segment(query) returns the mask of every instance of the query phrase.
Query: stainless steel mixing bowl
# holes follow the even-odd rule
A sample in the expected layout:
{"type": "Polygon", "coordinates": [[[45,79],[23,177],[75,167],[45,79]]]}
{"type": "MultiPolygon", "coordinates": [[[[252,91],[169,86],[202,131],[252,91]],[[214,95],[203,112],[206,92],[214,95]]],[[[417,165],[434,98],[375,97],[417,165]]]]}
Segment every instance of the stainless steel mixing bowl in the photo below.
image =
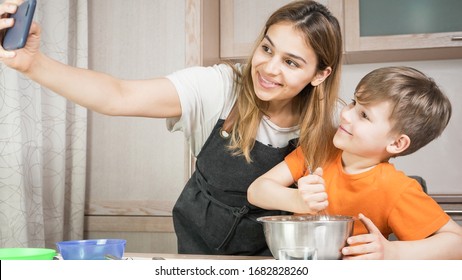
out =
{"type": "Polygon", "coordinates": [[[267,244],[274,257],[278,260],[278,253],[280,248],[308,247],[315,247],[318,251],[318,259],[322,260],[337,259],[342,259],[341,249],[346,245],[346,239],[352,235],[354,222],[354,218],[349,216],[330,215],[326,216],[306,215],[284,215],[280,216],[266,216],[257,219],[262,223],[267,244]]]}

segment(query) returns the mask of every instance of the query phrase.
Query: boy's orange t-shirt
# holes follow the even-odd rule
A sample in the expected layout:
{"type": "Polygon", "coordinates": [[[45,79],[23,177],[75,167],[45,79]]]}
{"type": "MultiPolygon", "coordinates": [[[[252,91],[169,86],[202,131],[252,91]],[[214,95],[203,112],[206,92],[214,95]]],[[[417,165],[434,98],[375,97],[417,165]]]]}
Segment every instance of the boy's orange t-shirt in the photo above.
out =
{"type": "MultiPolygon", "coordinates": [[[[382,163],[367,171],[359,174],[348,174],[343,171],[341,155],[336,160],[326,165],[323,169],[323,177],[325,181],[329,204],[327,211],[330,215],[339,215],[356,216],[360,213],[371,219],[385,237],[394,232],[399,240],[416,240],[425,238],[434,233],[448,222],[450,218],[436,202],[424,192],[417,181],[407,176],[402,172],[395,169],[394,165],[389,163],[382,163]]],[[[306,173],[305,161],[302,150],[300,146],[285,158],[295,182],[306,173]]],[[[363,234],[368,232],[362,222],[356,220],[353,235],[363,234]]]]}

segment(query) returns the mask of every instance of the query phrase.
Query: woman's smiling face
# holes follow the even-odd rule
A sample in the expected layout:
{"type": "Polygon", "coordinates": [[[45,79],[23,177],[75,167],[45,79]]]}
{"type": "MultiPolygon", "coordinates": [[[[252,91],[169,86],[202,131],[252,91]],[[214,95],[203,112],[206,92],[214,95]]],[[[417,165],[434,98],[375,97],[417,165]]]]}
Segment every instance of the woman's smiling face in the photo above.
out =
{"type": "Polygon", "coordinates": [[[289,101],[301,91],[308,84],[315,79],[317,71],[317,57],[312,47],[308,45],[305,38],[301,32],[293,28],[293,23],[281,22],[271,26],[256,50],[252,58],[252,77],[255,92],[258,98],[264,101],[289,101]]]}

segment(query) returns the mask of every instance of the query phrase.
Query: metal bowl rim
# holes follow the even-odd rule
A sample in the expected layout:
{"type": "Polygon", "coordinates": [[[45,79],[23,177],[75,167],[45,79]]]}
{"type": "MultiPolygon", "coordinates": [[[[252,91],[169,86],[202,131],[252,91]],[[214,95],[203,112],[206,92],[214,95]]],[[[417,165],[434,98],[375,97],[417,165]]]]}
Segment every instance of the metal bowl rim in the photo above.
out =
{"type": "Polygon", "coordinates": [[[264,216],[257,218],[258,223],[259,222],[268,223],[295,223],[293,222],[299,223],[310,222],[308,223],[323,222],[337,222],[342,221],[347,222],[356,220],[355,219],[355,218],[351,216],[341,215],[326,215],[330,218],[335,218],[331,220],[324,220],[314,219],[318,216],[312,215],[275,215],[273,216],[264,216]],[[284,219],[285,220],[280,220],[280,219],[284,219]]]}

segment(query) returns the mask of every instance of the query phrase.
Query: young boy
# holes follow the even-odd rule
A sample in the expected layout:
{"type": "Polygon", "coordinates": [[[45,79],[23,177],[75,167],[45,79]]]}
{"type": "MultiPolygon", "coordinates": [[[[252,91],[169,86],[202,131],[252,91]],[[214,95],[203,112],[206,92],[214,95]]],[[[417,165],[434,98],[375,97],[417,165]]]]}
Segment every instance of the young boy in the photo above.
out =
{"type": "Polygon", "coordinates": [[[300,146],[287,156],[284,161],[254,181],[248,190],[248,202],[263,208],[284,210],[296,213],[314,214],[324,209],[331,215],[341,215],[358,216],[361,222],[355,222],[353,236],[347,240],[348,246],[341,249],[345,259],[462,259],[462,227],[453,221],[431,197],[424,193],[417,181],[408,177],[387,161],[391,158],[413,153],[440,135],[449,122],[451,115],[451,104],[433,81],[422,73],[409,67],[389,67],[375,70],[366,75],[356,87],[354,100],[342,110],[340,117],[340,125],[333,139],[333,143],[339,150],[332,160],[312,172],[300,146]],[[386,238],[392,232],[400,241],[390,241],[386,238]],[[297,181],[298,189],[288,188],[297,181]]]}

